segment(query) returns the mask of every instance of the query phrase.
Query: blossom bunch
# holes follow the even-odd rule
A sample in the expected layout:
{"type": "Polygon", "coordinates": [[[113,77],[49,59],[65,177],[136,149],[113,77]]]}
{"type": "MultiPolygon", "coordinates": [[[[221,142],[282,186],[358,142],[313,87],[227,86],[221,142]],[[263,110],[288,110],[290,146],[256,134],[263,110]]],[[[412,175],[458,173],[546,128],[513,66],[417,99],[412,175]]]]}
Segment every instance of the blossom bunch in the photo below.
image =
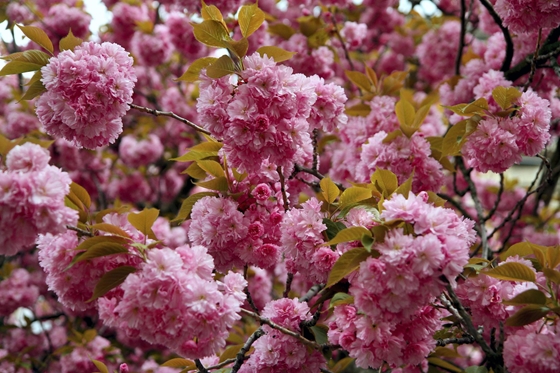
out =
{"type": "Polygon", "coordinates": [[[33,245],[38,234],[55,233],[63,232],[68,224],[74,224],[77,219],[77,212],[65,206],[64,200],[70,189],[71,180],[68,174],[57,167],[49,165],[50,156],[47,150],[33,143],[26,143],[14,147],[8,154],[6,158],[6,170],[0,170],[0,251],[1,255],[14,255],[19,251],[33,245]]]}
{"type": "Polygon", "coordinates": [[[378,367],[386,360],[392,368],[407,364],[419,364],[435,346],[430,334],[439,327],[441,314],[428,305],[443,291],[447,283],[455,284],[455,279],[467,262],[469,249],[475,238],[472,221],[461,219],[451,210],[429,204],[427,193],[422,192],[417,195],[410,193],[408,197],[396,194],[384,202],[380,217],[385,223],[402,222],[409,227],[410,234],[406,234],[403,228],[393,228],[386,233],[383,241],[372,246],[379,254],[378,258],[371,257],[361,263],[358,271],[349,278],[350,286],[349,292],[354,298],[354,306],[345,306],[336,313],[330,326],[329,335],[331,343],[339,343],[355,357],[360,366],[378,367]],[[414,325],[422,325],[413,333],[408,332],[414,325]],[[388,344],[385,348],[380,344],[388,344]]]}
{"type": "Polygon", "coordinates": [[[47,91],[39,97],[36,103],[36,112],[47,133],[56,138],[62,137],[80,147],[91,149],[113,143],[122,131],[122,118],[129,109],[128,104],[132,102],[132,95],[136,77],[132,64],[133,60],[123,48],[113,43],[104,43],[84,42],[72,51],[66,50],[51,58],[48,64],[41,69],[43,83],[47,91]]]}
{"type": "Polygon", "coordinates": [[[99,301],[99,312],[106,325],[125,331],[128,336],[141,338],[153,344],[161,344],[186,357],[193,358],[201,358],[215,353],[225,346],[225,340],[234,322],[239,319],[240,306],[245,299],[244,289],[247,283],[240,274],[231,272],[225,275],[220,282],[214,280],[212,273],[214,269],[213,260],[204,247],[183,245],[174,250],[167,248],[149,250],[147,254],[147,261],[141,265],[138,271],[128,276],[121,286],[123,294],[119,301],[115,298],[104,298],[99,301]]]}

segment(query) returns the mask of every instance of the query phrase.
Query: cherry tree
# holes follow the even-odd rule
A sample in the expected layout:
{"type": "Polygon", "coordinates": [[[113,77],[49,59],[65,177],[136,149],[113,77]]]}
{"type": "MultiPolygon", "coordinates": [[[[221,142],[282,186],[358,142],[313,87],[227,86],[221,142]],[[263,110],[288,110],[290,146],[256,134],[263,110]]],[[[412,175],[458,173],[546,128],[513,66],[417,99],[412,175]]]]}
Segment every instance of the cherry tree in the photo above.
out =
{"type": "Polygon", "coordinates": [[[78,0],[16,0],[0,5],[0,18],[14,39],[1,45],[0,96],[0,372],[203,372],[386,372],[551,373],[560,371],[560,215],[555,190],[560,171],[559,129],[560,115],[560,3],[541,0],[433,0],[434,13],[426,16],[419,1],[403,12],[396,0],[259,1],[103,0],[113,18],[93,36],[88,29],[92,18],[78,0]],[[525,186],[508,175],[524,158],[538,161],[538,172],[525,186]]]}

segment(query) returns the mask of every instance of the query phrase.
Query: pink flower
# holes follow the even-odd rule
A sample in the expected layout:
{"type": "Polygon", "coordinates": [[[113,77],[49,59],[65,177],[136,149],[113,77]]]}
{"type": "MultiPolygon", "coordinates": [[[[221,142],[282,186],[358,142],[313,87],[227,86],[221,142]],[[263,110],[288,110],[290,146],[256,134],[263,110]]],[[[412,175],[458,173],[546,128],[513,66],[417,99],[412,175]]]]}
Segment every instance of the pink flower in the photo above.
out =
{"type": "Polygon", "coordinates": [[[508,27],[513,33],[524,33],[534,31],[540,28],[555,28],[560,25],[560,5],[557,1],[537,0],[497,0],[494,6],[496,12],[503,21],[504,26],[508,27]]]}
{"type": "Polygon", "coordinates": [[[72,51],[67,50],[50,59],[48,64],[41,69],[43,82],[47,90],[36,102],[37,114],[47,133],[55,137],[62,137],[73,142],[76,146],[91,149],[113,143],[122,131],[122,118],[128,109],[128,104],[132,102],[132,93],[136,80],[136,76],[132,67],[133,60],[119,45],[109,43],[84,42],[72,51]]]}

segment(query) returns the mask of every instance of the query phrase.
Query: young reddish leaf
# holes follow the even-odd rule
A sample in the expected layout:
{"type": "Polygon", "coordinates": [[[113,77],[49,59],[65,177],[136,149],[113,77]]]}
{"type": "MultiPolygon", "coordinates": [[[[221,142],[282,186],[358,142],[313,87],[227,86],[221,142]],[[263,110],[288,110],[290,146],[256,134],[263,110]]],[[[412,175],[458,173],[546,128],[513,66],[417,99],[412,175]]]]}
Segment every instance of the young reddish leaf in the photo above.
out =
{"type": "Polygon", "coordinates": [[[195,23],[191,23],[193,30],[194,35],[197,40],[202,43],[208,46],[222,48],[227,48],[227,42],[231,40],[228,31],[225,29],[223,24],[218,21],[212,20],[205,20],[199,24],[195,23]]]}
{"type": "Polygon", "coordinates": [[[118,236],[94,236],[96,237],[91,237],[85,240],[78,245],[75,249],[77,251],[87,251],[92,247],[98,244],[103,243],[113,243],[121,245],[125,245],[129,242],[126,238],[118,236]]]}
{"type": "Polygon", "coordinates": [[[111,224],[107,223],[99,223],[92,225],[91,228],[120,236],[130,239],[130,235],[125,231],[121,228],[111,224]]]}
{"type": "Polygon", "coordinates": [[[185,73],[181,77],[177,78],[177,81],[195,82],[199,79],[200,71],[206,68],[218,59],[214,57],[204,57],[196,60],[191,64],[185,73]]]}
{"type": "Polygon", "coordinates": [[[262,56],[266,55],[270,58],[273,58],[275,62],[279,63],[290,59],[297,53],[291,52],[278,47],[272,46],[264,46],[257,49],[257,52],[262,56]]]}
{"type": "Polygon", "coordinates": [[[130,266],[122,266],[114,269],[104,274],[96,285],[92,297],[86,302],[91,302],[104,295],[111,290],[115,288],[125,281],[128,275],[132,273],[136,272],[137,268],[130,266]]]}
{"type": "Polygon", "coordinates": [[[242,6],[239,12],[238,17],[238,21],[241,33],[243,37],[247,37],[255,32],[263,23],[265,19],[265,13],[259,9],[257,4],[251,4],[242,6]]]}
{"type": "Polygon", "coordinates": [[[103,242],[95,245],[88,249],[87,251],[76,257],[74,263],[76,263],[100,257],[111,255],[127,253],[129,252],[127,248],[119,244],[110,242],[103,242]]]}
{"type": "Polygon", "coordinates": [[[53,45],[51,41],[47,35],[42,29],[32,26],[27,26],[17,25],[28,38],[37,44],[44,48],[52,54],[54,53],[54,49],[53,45]]]}
{"type": "Polygon", "coordinates": [[[69,50],[73,51],[76,46],[80,45],[83,41],[83,40],[74,36],[71,30],[70,30],[67,36],[61,39],[59,43],[59,49],[60,51],[69,50]]]}
{"type": "MultiPolygon", "coordinates": [[[[211,5],[209,6],[202,0],[201,17],[205,20],[213,20],[222,23],[224,22],[222,13],[220,11],[215,5],[211,5]]],[[[224,26],[225,28],[225,23],[224,26]]]]}
{"type": "Polygon", "coordinates": [[[228,55],[224,55],[207,67],[207,75],[211,78],[218,79],[224,76],[236,73],[236,67],[232,59],[228,55]]]}
{"type": "Polygon", "coordinates": [[[344,208],[352,204],[364,200],[368,199],[372,197],[372,191],[369,189],[361,187],[350,187],[344,191],[341,195],[339,199],[339,207],[344,208]]]}
{"type": "Polygon", "coordinates": [[[367,229],[363,227],[359,226],[353,226],[355,227],[350,227],[342,230],[338,232],[334,238],[327,242],[328,245],[335,245],[341,243],[361,240],[364,235],[369,236],[367,237],[372,237],[372,233],[367,229]]]}
{"type": "Polygon", "coordinates": [[[482,272],[487,275],[501,280],[510,281],[535,282],[536,280],[535,274],[532,269],[521,263],[515,262],[506,262],[490,270],[482,272]]]}
{"type": "Polygon", "coordinates": [[[96,360],[91,360],[92,362],[100,372],[101,373],[109,373],[109,371],[107,367],[103,362],[96,360]]]}
{"type": "Polygon", "coordinates": [[[506,318],[505,325],[508,326],[522,326],[530,324],[541,319],[549,313],[550,309],[539,305],[528,305],[518,311],[513,315],[507,319],[506,318]]]}
{"type": "Polygon", "coordinates": [[[546,295],[540,291],[535,289],[530,289],[519,294],[512,299],[503,301],[504,304],[509,305],[523,305],[528,304],[541,305],[545,305],[547,301],[546,295]]]}
{"type": "Polygon", "coordinates": [[[326,287],[330,287],[335,284],[351,273],[359,267],[361,262],[365,261],[371,254],[364,248],[355,248],[348,251],[341,255],[335,263],[329,275],[326,287]]]}
{"type": "Polygon", "coordinates": [[[330,204],[332,204],[340,194],[340,191],[338,187],[329,177],[324,177],[320,182],[321,192],[326,201],[330,204]]]}
{"type": "Polygon", "coordinates": [[[154,208],[145,209],[138,213],[128,213],[128,220],[132,225],[149,238],[156,240],[158,239],[153,232],[152,227],[157,218],[159,214],[159,210],[154,208]]]}
{"type": "Polygon", "coordinates": [[[192,361],[187,359],[181,358],[175,358],[170,360],[169,360],[162,364],[161,366],[163,367],[167,367],[179,369],[190,368],[195,368],[196,364],[192,361]]]}
{"type": "Polygon", "coordinates": [[[228,346],[220,356],[219,358],[219,362],[222,362],[229,359],[234,358],[235,358],[238,352],[240,351],[244,344],[242,342],[241,344],[237,344],[228,346]]]}

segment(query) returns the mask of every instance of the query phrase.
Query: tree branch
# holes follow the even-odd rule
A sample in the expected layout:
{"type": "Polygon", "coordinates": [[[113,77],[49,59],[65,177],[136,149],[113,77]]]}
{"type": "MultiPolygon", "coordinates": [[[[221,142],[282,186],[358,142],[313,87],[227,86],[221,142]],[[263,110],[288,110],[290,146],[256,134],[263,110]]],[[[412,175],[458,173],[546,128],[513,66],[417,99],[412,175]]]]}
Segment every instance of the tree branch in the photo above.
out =
{"type": "MultiPolygon", "coordinates": [[[[506,54],[503,61],[500,71],[507,72],[510,68],[511,63],[513,58],[514,51],[514,47],[512,39],[508,29],[504,27],[501,19],[494,9],[491,3],[487,0],[480,0],[482,4],[488,11],[502,32],[506,43],[506,54]]],[[[515,80],[514,78],[509,80],[515,80]]],[[[508,79],[506,75],[507,80],[508,79]]]]}
{"type": "Polygon", "coordinates": [[[256,330],[247,340],[243,346],[236,355],[235,362],[234,366],[232,368],[231,373],[236,373],[241,367],[245,359],[245,355],[249,350],[254,342],[259,338],[265,334],[264,329],[263,331],[262,327],[256,330]]]}
{"type": "Polygon", "coordinates": [[[134,109],[156,116],[163,116],[170,117],[179,121],[189,126],[199,132],[209,135],[211,135],[211,133],[203,128],[199,126],[185,118],[181,117],[176,114],[172,112],[165,111],[161,111],[141,106],[130,103],[129,106],[134,109]]]}

